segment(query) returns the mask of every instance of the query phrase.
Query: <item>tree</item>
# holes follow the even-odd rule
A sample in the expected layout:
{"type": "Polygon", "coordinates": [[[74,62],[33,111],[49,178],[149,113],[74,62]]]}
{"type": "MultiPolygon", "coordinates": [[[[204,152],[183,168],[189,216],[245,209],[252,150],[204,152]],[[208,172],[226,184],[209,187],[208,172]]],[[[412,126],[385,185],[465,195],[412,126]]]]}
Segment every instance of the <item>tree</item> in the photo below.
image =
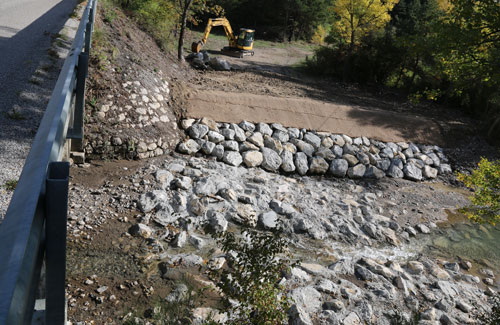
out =
{"type": "Polygon", "coordinates": [[[337,0],[334,4],[332,9],[339,19],[334,24],[334,30],[343,41],[349,45],[349,49],[351,53],[362,38],[373,32],[383,29],[390,19],[389,11],[394,7],[398,0],[388,0],[384,1],[378,0],[337,0]]]}
{"type": "Polygon", "coordinates": [[[460,99],[462,105],[481,111],[486,114],[491,115],[489,108],[493,105],[492,99],[500,96],[500,2],[496,0],[451,0],[449,12],[441,25],[439,58],[442,63],[444,73],[452,85],[448,91],[449,95],[460,99]]]}
{"type": "Polygon", "coordinates": [[[183,55],[184,37],[189,10],[193,0],[177,0],[178,2],[178,7],[180,11],[180,28],[178,40],[178,59],[182,62],[185,60],[183,55]]]}
{"type": "Polygon", "coordinates": [[[392,38],[391,43],[395,48],[393,60],[400,61],[400,66],[394,86],[398,87],[401,80],[404,81],[404,77],[408,77],[407,84],[408,88],[413,88],[417,75],[427,83],[430,78],[425,75],[426,71],[435,71],[435,69],[425,69],[428,67],[432,67],[436,65],[433,53],[433,40],[437,34],[435,26],[445,14],[437,0],[400,0],[394,7],[391,13],[391,19],[387,27],[387,36],[392,38]]]}
{"type": "Polygon", "coordinates": [[[471,199],[471,205],[470,205],[459,210],[463,213],[473,221],[481,223],[487,222],[493,225],[500,221],[500,161],[494,161],[492,162],[482,157],[477,168],[469,175],[460,173],[456,176],[460,181],[464,182],[465,186],[474,190],[474,194],[471,199]]]}

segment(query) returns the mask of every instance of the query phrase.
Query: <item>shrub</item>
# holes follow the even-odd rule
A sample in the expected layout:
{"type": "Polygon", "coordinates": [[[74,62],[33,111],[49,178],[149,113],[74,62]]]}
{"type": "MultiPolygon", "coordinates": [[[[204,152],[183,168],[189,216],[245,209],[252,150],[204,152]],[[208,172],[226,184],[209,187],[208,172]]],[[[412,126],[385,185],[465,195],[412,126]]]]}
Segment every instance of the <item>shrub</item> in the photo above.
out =
{"type": "Polygon", "coordinates": [[[227,267],[223,269],[209,271],[209,277],[213,280],[224,295],[223,299],[231,316],[230,324],[260,324],[285,324],[288,318],[287,313],[291,305],[291,301],[286,295],[285,289],[279,282],[284,271],[297,264],[291,263],[288,251],[288,240],[280,236],[278,231],[270,232],[262,232],[249,228],[245,228],[241,238],[230,232],[214,234],[217,241],[222,247],[222,251],[226,253],[227,267]],[[230,299],[236,300],[236,303],[230,304],[230,299]]]}
{"type": "Polygon", "coordinates": [[[493,225],[500,221],[500,161],[489,161],[482,157],[477,168],[469,175],[462,173],[457,174],[457,178],[465,184],[465,186],[474,190],[474,194],[471,198],[471,204],[460,209],[460,212],[464,213],[468,218],[475,222],[483,223],[487,222],[493,225]]]}

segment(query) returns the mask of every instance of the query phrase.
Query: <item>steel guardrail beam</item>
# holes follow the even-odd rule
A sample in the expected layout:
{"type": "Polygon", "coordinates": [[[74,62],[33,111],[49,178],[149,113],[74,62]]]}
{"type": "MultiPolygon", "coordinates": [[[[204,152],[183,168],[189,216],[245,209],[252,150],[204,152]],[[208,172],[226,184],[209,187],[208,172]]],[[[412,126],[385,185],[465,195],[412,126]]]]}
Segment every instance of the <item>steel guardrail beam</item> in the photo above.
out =
{"type": "Polygon", "coordinates": [[[95,10],[91,15],[90,8],[96,6],[97,0],[90,0],[84,11],[71,49],[66,59],[39,127],[4,219],[0,227],[0,325],[29,324],[31,320],[35,298],[34,294],[38,285],[44,245],[45,202],[47,170],[50,163],[61,160],[67,132],[68,120],[71,114],[76,78],[76,71],[79,55],[84,47],[85,33],[87,22],[94,20],[95,10]]]}

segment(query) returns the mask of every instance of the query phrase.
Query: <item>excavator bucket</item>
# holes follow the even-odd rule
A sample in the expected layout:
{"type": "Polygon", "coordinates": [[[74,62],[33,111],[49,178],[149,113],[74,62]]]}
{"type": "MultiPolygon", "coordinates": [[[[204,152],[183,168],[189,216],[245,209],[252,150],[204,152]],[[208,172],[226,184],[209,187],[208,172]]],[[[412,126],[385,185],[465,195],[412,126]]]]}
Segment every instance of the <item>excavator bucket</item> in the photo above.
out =
{"type": "Polygon", "coordinates": [[[191,46],[191,48],[192,52],[197,53],[199,53],[201,50],[202,46],[201,42],[193,42],[191,46]]]}

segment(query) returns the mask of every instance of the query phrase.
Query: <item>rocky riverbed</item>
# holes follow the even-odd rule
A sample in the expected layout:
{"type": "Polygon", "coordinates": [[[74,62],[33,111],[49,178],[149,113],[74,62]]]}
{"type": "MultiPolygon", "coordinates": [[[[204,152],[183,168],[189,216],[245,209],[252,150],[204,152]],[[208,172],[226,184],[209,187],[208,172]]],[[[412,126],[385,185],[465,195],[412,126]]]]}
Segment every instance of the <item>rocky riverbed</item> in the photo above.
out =
{"type": "MultiPolygon", "coordinates": [[[[489,310],[489,298],[499,290],[495,281],[497,270],[479,265],[481,273],[469,272],[473,262],[457,257],[437,258],[417,244],[437,232],[436,223],[447,220],[446,211],[467,203],[465,196],[459,191],[432,182],[420,183],[398,178],[365,179],[359,180],[321,176],[282,175],[259,168],[235,167],[211,157],[194,157],[175,154],[150,160],[146,167],[113,169],[114,181],[97,180],[95,189],[74,188],[70,218],[70,279],[70,314],[73,320],[91,319],[122,320],[131,301],[147,301],[155,290],[161,300],[173,296],[161,287],[182,273],[193,273],[203,285],[211,286],[210,282],[195,270],[206,263],[223,265],[225,260],[212,237],[200,227],[207,221],[214,229],[238,232],[241,224],[246,223],[264,231],[282,224],[284,236],[290,238],[293,255],[302,263],[282,278],[295,304],[291,311],[291,324],[388,324],[396,313],[407,319],[419,312],[422,324],[475,324],[476,314],[489,310]],[[87,251],[106,237],[119,252],[112,258],[86,256],[87,251]],[[129,272],[133,278],[109,280],[111,268],[118,272],[129,272]],[[108,207],[95,215],[88,209],[100,210],[100,205],[108,207]],[[100,318],[107,306],[113,312],[100,318]],[[113,229],[120,234],[115,239],[111,233],[113,229]],[[75,311],[83,305],[87,312],[75,311]]],[[[97,173],[91,169],[77,169],[75,178],[91,177],[97,173]]],[[[195,309],[198,321],[216,306],[195,309]]],[[[141,315],[144,323],[148,316],[141,315]]]]}

